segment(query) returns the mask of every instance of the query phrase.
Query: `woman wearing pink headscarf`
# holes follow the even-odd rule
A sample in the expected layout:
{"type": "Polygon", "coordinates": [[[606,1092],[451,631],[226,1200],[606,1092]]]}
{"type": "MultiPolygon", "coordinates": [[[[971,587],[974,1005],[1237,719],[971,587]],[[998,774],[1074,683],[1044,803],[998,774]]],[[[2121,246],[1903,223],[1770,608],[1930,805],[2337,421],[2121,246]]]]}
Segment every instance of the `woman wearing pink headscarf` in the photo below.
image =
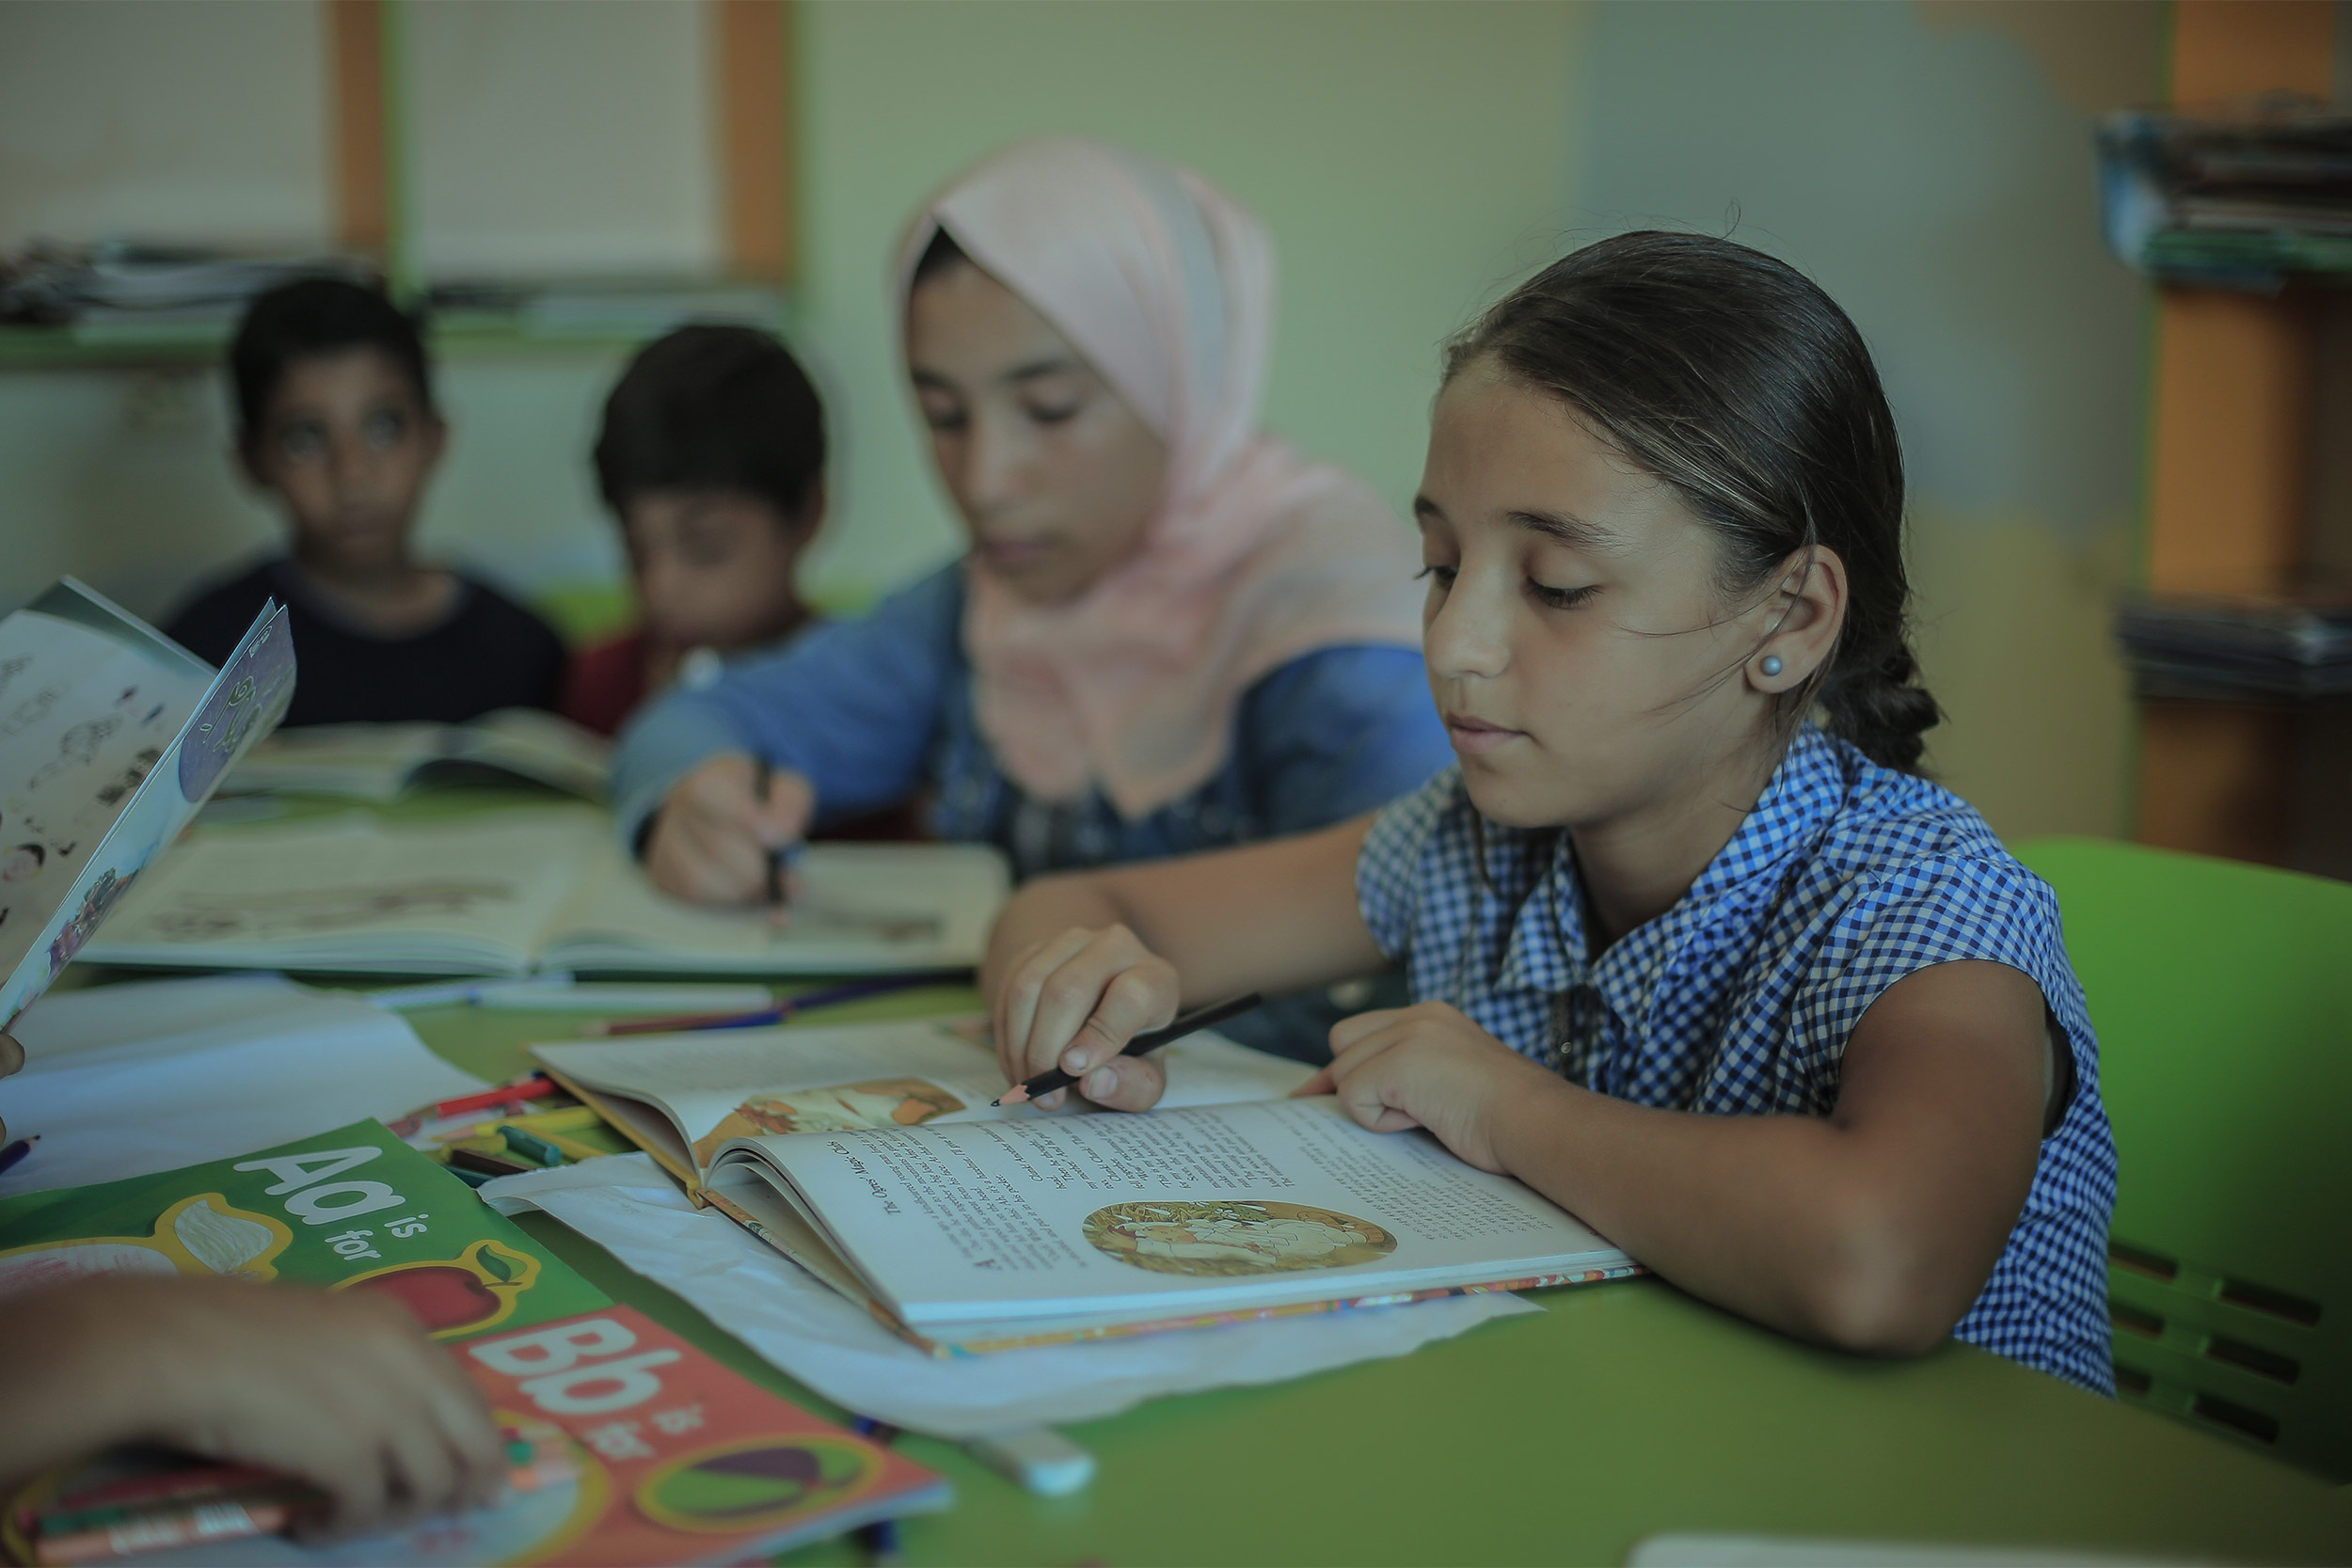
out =
{"type": "MultiPolygon", "coordinates": [[[[1258,425],[1273,333],[1273,254],[1260,222],[1201,178],[1094,141],[1053,137],[1006,148],[957,179],[910,227],[895,273],[907,367],[941,475],[972,537],[971,553],[854,621],[837,622],[654,707],[622,737],[613,799],[656,882],[681,898],[746,903],[760,895],[769,848],[918,796],[939,837],[998,843],[1023,874],[1193,852],[1329,825],[1414,788],[1452,758],[1421,672],[1419,553],[1412,534],[1361,483],[1264,435],[1258,425]],[[755,790],[760,763],[773,771],[765,800],[755,790]]],[[[1299,1018],[1234,1031],[1301,1044],[1299,1018]]]]}

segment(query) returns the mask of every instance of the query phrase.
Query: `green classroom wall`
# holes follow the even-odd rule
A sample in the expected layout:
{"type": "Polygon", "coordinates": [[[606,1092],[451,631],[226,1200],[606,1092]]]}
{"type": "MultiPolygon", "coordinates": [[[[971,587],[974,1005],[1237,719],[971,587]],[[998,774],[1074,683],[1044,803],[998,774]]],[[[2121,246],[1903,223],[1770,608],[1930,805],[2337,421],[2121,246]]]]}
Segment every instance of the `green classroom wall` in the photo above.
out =
{"type": "MultiPolygon", "coordinates": [[[[1926,675],[1950,712],[1931,759],[2008,834],[2122,830],[2129,710],[2106,630],[2109,601],[2133,569],[2145,392],[2146,293],[2096,239],[2089,132],[2095,112],[2152,95],[2162,8],[2155,2],[1981,4],[1979,0],[1481,4],[1437,0],[1325,4],[1085,0],[800,0],[796,55],[803,255],[796,329],[833,401],[840,448],[834,520],[815,562],[823,597],[854,604],[952,555],[957,536],[927,467],[893,360],[884,274],[895,239],[914,204],[970,157],[1014,136],[1057,130],[1101,134],[1200,169],[1260,211],[1280,245],[1283,304],[1268,420],[1306,450],[1355,467],[1401,508],[1417,476],[1439,341],[1510,281],[1572,241],[1653,221],[1734,233],[1804,266],[1850,308],[1881,358],[1913,463],[1915,565],[1926,675]]],[[[195,572],[267,541],[267,516],[225,471],[219,390],[210,374],[0,372],[0,597],[18,602],[57,571],[76,570],[144,611],[163,610],[195,572]]],[[[611,575],[618,559],[583,464],[596,405],[617,359],[578,353],[456,362],[443,375],[455,440],[428,510],[426,539],[537,594],[611,575]]],[[[581,26],[628,8],[579,7],[581,26]]]]}
{"type": "Polygon", "coordinates": [[[955,534],[929,469],[896,364],[885,274],[899,232],[919,201],[976,154],[1018,137],[1057,131],[1101,135],[1199,170],[1255,209],[1273,230],[1281,265],[1279,330],[1267,414],[1272,426],[1310,452],[1351,467],[1403,509],[1417,480],[1438,343],[1497,286],[1549,251],[1565,172],[1574,10],[1558,5],[1124,3],[1077,5],[1034,0],[871,5],[819,0],[798,7],[800,124],[803,152],[802,327],[837,409],[844,451],[835,480],[840,510],[818,562],[821,578],[850,592],[888,585],[953,553],[955,534]]]}
{"type": "Polygon", "coordinates": [[[1592,14],[1574,87],[1579,139],[1567,202],[1573,232],[1585,236],[1651,223],[1729,233],[1798,264],[1843,304],[1870,342],[1902,432],[1911,487],[1912,563],[1923,674],[1949,716],[1931,736],[1930,765],[2007,835],[2123,832],[2131,724],[2126,682],[2106,632],[2111,603],[2136,568],[2147,376],[2148,290],[2105,250],[2096,227],[2091,127],[2095,114],[2154,97],[2163,11],[2157,3],[2012,4],[1938,0],[1908,5],[1616,1],[1592,14]]]}

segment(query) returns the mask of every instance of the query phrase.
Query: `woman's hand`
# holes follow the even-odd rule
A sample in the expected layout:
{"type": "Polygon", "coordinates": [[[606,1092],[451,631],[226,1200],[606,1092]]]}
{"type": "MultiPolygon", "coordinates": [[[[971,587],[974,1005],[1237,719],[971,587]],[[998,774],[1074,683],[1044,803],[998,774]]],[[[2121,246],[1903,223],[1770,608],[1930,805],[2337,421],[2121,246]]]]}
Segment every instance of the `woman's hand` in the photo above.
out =
{"type": "Polygon", "coordinates": [[[478,1505],[497,1497],[507,1473],[502,1439],[480,1394],[449,1354],[430,1340],[400,1304],[379,1295],[220,1280],[114,1276],[33,1292],[0,1302],[0,1390],[11,1416],[0,1439],[0,1474],[25,1475],[122,1442],[157,1442],[212,1459],[262,1465],[296,1476],[331,1495],[330,1529],[360,1529],[478,1505]]]}
{"type": "MultiPolygon", "coordinates": [[[[991,1011],[999,1060],[1009,1083],[1016,1084],[1057,1067],[1079,1078],[1079,1093],[1111,1109],[1140,1111],[1154,1105],[1166,1087],[1162,1068],[1150,1057],[1120,1057],[1118,1052],[1137,1033],[1167,1024],[1177,1013],[1179,991],[1175,968],[1150,950],[1122,924],[1101,928],[1072,927],[1023,949],[988,977],[993,992],[991,1011]]],[[[1049,1110],[1062,1101],[1063,1090],[1041,1097],[1038,1103],[1049,1110]]]]}
{"type": "Polygon", "coordinates": [[[1354,1120],[1373,1131],[1385,1132],[1424,1126],[1459,1158],[1483,1170],[1509,1175],[1497,1146],[1497,1118],[1504,1106],[1558,1089],[1560,1080],[1507,1047],[1448,1004],[1428,1001],[1408,1007],[1368,1012],[1343,1021],[1331,1028],[1332,1063],[1293,1093],[1295,1097],[1333,1093],[1354,1120]]]}
{"type": "Polygon", "coordinates": [[[757,790],[759,767],[747,753],[728,752],[712,757],[685,776],[671,791],[658,814],[645,842],[644,866],[654,884],[672,896],[697,903],[748,904],[765,895],[770,855],[803,839],[815,813],[815,789],[803,775],[784,769],[771,773],[764,800],[757,790]]]}

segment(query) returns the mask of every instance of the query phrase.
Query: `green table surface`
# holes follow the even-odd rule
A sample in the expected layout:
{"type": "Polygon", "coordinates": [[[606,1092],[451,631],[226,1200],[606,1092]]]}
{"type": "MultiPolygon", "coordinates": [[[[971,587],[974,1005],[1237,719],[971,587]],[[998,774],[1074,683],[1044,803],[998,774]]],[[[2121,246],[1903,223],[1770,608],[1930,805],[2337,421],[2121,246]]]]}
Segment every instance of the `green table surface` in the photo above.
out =
{"type": "MultiPolygon", "coordinates": [[[[1092,1488],[1062,1500],[1031,1497],[945,1442],[908,1435],[902,1449],[955,1481],[953,1512],[906,1522],[902,1540],[908,1563],[1198,1563],[1620,1562],[1639,1539],[1662,1531],[1710,1531],[2057,1547],[2210,1560],[2352,1560],[2352,1495],[2233,1443],[2093,1396],[1958,1342],[1910,1363],[1875,1362],[1815,1350],[1710,1307],[1654,1279],[1534,1292],[1544,1312],[1490,1323],[1411,1354],[1275,1385],[1157,1400],[1120,1416],[1061,1429],[1099,1460],[1092,1488]]],[[[644,1310],[767,1387],[836,1418],[844,1413],[752,1354],[685,1302],[544,1216],[527,1215],[531,1233],[615,1297],[644,1310]]],[[[528,1069],[525,1042],[575,1037],[584,1016],[448,1007],[408,1015],[426,1043],[452,1063],[494,1080],[528,1069]]],[[[976,1006],[971,991],[945,987],[830,1010],[824,1022],[900,1017],[976,1006]]],[[[783,1560],[809,1563],[859,1560],[838,1541],[783,1560]]]]}

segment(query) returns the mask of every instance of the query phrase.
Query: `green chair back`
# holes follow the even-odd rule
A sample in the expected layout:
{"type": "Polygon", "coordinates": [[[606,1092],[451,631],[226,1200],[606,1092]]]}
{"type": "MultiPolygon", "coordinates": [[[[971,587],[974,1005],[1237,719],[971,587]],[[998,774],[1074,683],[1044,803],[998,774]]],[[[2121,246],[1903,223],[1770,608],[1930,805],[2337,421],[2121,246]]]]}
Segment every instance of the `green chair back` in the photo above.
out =
{"type": "Polygon", "coordinates": [[[2102,1087],[2121,1158],[2120,1195],[2110,1234],[2110,1299],[2121,1396],[2341,1479],[2352,1476],[2352,884],[2109,841],[2051,839],[2022,847],[2018,856],[2057,889],[2068,945],[2100,1037],[2102,1087]]]}

